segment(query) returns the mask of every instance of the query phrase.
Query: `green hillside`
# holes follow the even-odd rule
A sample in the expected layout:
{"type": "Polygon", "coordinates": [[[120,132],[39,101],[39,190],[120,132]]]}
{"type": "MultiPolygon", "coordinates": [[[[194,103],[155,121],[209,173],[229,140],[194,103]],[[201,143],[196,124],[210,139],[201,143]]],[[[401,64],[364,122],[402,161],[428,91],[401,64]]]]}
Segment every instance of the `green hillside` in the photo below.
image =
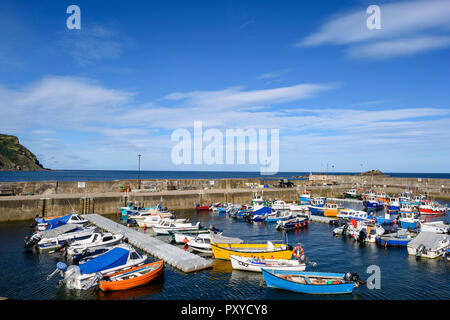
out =
{"type": "Polygon", "coordinates": [[[34,154],[25,147],[20,144],[19,140],[16,136],[0,134],[0,170],[21,170],[25,171],[36,170],[46,170],[39,162],[34,154]]]}

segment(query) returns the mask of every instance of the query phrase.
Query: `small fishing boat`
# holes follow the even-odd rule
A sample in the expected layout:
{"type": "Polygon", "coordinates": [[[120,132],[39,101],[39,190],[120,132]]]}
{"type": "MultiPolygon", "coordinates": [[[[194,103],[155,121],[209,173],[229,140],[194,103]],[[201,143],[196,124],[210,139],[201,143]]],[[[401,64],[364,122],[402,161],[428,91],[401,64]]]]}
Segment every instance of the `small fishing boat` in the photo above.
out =
{"type": "Polygon", "coordinates": [[[267,268],[279,270],[304,271],[306,267],[306,263],[302,263],[296,259],[289,260],[275,259],[260,259],[256,257],[243,257],[232,255],[230,257],[233,269],[248,271],[258,272],[262,272],[261,269],[263,268],[267,268]]]}
{"type": "Polygon", "coordinates": [[[311,196],[311,191],[309,191],[305,190],[299,197],[300,205],[308,205],[310,204],[311,196]]]}
{"type": "Polygon", "coordinates": [[[78,253],[72,255],[67,257],[75,264],[82,264],[99,256],[113,249],[114,247],[115,246],[111,246],[107,247],[100,247],[88,248],[78,253]]]}
{"type": "Polygon", "coordinates": [[[152,227],[153,231],[158,235],[169,235],[169,231],[180,231],[195,230],[200,228],[200,222],[195,223],[197,224],[191,223],[181,223],[173,222],[172,220],[168,219],[163,219],[156,225],[152,227]]]}
{"type": "Polygon", "coordinates": [[[384,216],[377,216],[376,219],[377,223],[382,224],[389,225],[387,224],[392,224],[394,222],[395,218],[391,217],[391,214],[389,213],[385,213],[384,216]]]}
{"type": "Polygon", "coordinates": [[[291,230],[307,228],[309,225],[310,221],[308,217],[296,217],[290,219],[277,221],[276,229],[279,230],[283,230],[287,231],[291,230]]]}
{"type": "Polygon", "coordinates": [[[136,267],[123,271],[122,271],[105,276],[99,283],[99,289],[102,291],[109,291],[126,290],[137,287],[141,286],[146,285],[153,280],[163,275],[164,271],[164,260],[160,260],[155,262],[136,267]]]}
{"type": "Polygon", "coordinates": [[[278,270],[262,268],[262,271],[265,282],[268,287],[282,289],[299,293],[316,294],[339,294],[352,293],[354,288],[365,282],[360,281],[357,273],[347,273],[343,274],[337,273],[310,272],[300,271],[292,271],[278,270]]]}
{"type": "Polygon", "coordinates": [[[308,205],[306,204],[297,204],[294,202],[290,204],[289,205],[289,211],[304,211],[308,210],[308,205]]]}
{"type": "Polygon", "coordinates": [[[211,206],[209,205],[203,205],[203,206],[198,203],[197,202],[195,209],[198,211],[205,211],[210,210],[211,206]]]}
{"type": "Polygon", "coordinates": [[[82,226],[88,223],[89,221],[74,213],[73,213],[60,217],[49,220],[45,220],[44,218],[36,218],[37,225],[37,229],[40,231],[49,230],[54,229],[60,226],[67,224],[74,224],[82,226]]]}
{"type": "Polygon", "coordinates": [[[193,239],[189,239],[187,243],[188,247],[189,247],[194,251],[202,253],[212,253],[211,244],[211,239],[210,234],[199,234],[193,239]]]}
{"type": "Polygon", "coordinates": [[[419,211],[421,215],[442,215],[446,214],[447,208],[442,206],[438,203],[433,201],[427,200],[423,201],[422,200],[420,204],[419,205],[419,211]]]}
{"type": "Polygon", "coordinates": [[[322,207],[324,206],[326,202],[326,198],[324,197],[315,197],[310,199],[310,206],[317,207],[322,207]]]}
{"type": "Polygon", "coordinates": [[[349,189],[351,190],[347,190],[344,194],[344,198],[353,199],[359,199],[361,198],[361,194],[358,193],[356,189],[349,189]]]}
{"type": "Polygon", "coordinates": [[[81,240],[69,240],[65,243],[67,244],[66,251],[69,256],[82,253],[85,250],[89,248],[104,247],[113,246],[120,243],[125,236],[121,234],[114,235],[110,233],[93,233],[89,238],[81,240]]]}
{"type": "Polygon", "coordinates": [[[290,205],[285,202],[286,201],[281,200],[277,200],[273,202],[272,207],[275,210],[289,210],[290,205]]]}
{"type": "Polygon", "coordinates": [[[170,236],[172,237],[172,242],[174,242],[178,244],[182,244],[182,243],[186,244],[190,239],[194,239],[197,235],[202,234],[211,234],[209,233],[218,234],[222,234],[222,231],[212,226],[209,227],[211,228],[201,228],[193,230],[179,231],[168,231],[170,236]]]}
{"type": "Polygon", "coordinates": [[[60,285],[65,284],[68,289],[76,289],[85,290],[97,285],[99,280],[105,276],[106,276],[144,264],[147,259],[147,255],[141,255],[131,246],[122,244],[103,254],[87,262],[80,265],[72,265],[68,267],[65,263],[59,262],[57,264],[57,269],[47,277],[47,280],[59,271],[63,278],[60,282],[60,285]]]}
{"type": "Polygon", "coordinates": [[[407,246],[407,245],[416,235],[416,234],[405,229],[399,229],[397,232],[385,234],[382,236],[377,238],[376,241],[379,245],[386,246],[407,246]]]}
{"type": "Polygon", "coordinates": [[[379,209],[383,207],[383,204],[382,204],[378,201],[376,197],[372,196],[367,196],[363,201],[363,206],[369,209],[379,209]]]}
{"type": "Polygon", "coordinates": [[[419,229],[420,225],[420,220],[410,216],[411,217],[407,217],[403,216],[405,217],[398,217],[398,222],[401,228],[406,229],[416,230],[419,229]]]}
{"type": "Polygon", "coordinates": [[[447,224],[442,221],[435,221],[433,222],[421,222],[420,227],[421,231],[434,232],[434,233],[443,234],[449,233],[450,235],[450,226],[447,222],[447,224]]]}
{"type": "Polygon", "coordinates": [[[362,221],[358,221],[357,226],[353,232],[353,237],[356,241],[363,242],[375,243],[377,238],[382,236],[384,234],[385,230],[383,227],[378,224],[376,224],[369,222],[362,221]]]}
{"type": "Polygon", "coordinates": [[[147,216],[145,219],[136,220],[139,227],[148,228],[152,227],[156,225],[162,221],[162,220],[167,219],[174,222],[175,223],[186,223],[188,219],[184,218],[182,219],[178,219],[170,217],[164,217],[158,214],[156,215],[147,216]]]}
{"type": "Polygon", "coordinates": [[[287,220],[291,218],[292,218],[292,213],[289,211],[278,211],[268,214],[265,220],[266,222],[270,223],[279,221],[283,220],[287,220]]]}
{"type": "Polygon", "coordinates": [[[390,212],[395,212],[399,211],[400,207],[400,199],[396,197],[389,197],[387,203],[384,205],[386,205],[386,209],[390,212]]]}
{"type": "Polygon", "coordinates": [[[244,243],[240,244],[232,243],[211,243],[211,247],[213,252],[214,259],[230,260],[230,255],[234,255],[238,256],[249,257],[256,256],[260,258],[269,259],[284,259],[286,260],[291,259],[293,253],[291,246],[281,243],[277,243],[275,244],[271,241],[267,241],[267,243],[244,243]]]}
{"type": "Polygon", "coordinates": [[[81,227],[77,225],[73,225],[74,228],[64,228],[69,229],[68,231],[52,236],[50,232],[52,231],[56,231],[60,228],[68,227],[72,227],[72,225],[63,225],[63,226],[47,231],[43,231],[32,236],[32,238],[28,240],[25,246],[30,248],[33,244],[41,251],[45,251],[59,249],[66,245],[68,240],[74,240],[72,241],[88,239],[97,229],[96,227],[81,227]]]}
{"type": "Polygon", "coordinates": [[[328,217],[336,217],[340,212],[343,208],[343,206],[336,203],[326,203],[324,207],[323,216],[328,217]]]}
{"type": "Polygon", "coordinates": [[[335,216],[340,219],[349,221],[352,219],[354,219],[358,221],[361,220],[365,220],[370,221],[368,220],[373,220],[373,217],[368,214],[367,212],[359,210],[349,209],[341,209],[339,213],[335,216]]]}
{"type": "Polygon", "coordinates": [[[250,213],[249,214],[249,218],[254,222],[263,222],[268,216],[268,215],[272,213],[272,209],[271,207],[263,206],[262,207],[258,206],[259,207],[255,207],[253,211],[250,213]]]}
{"type": "Polygon", "coordinates": [[[423,257],[433,259],[442,256],[450,247],[450,236],[442,234],[437,234],[433,232],[421,231],[414,239],[409,242],[407,246],[408,254],[413,255],[417,257],[423,257]]]}

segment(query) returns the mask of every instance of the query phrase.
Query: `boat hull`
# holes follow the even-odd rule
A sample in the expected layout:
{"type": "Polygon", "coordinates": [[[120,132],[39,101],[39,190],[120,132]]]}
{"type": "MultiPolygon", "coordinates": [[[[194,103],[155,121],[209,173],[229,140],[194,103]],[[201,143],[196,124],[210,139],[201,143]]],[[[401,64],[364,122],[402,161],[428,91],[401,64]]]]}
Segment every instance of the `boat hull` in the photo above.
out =
{"type": "MultiPolygon", "coordinates": [[[[315,274],[319,274],[321,273],[303,272],[297,272],[293,273],[289,271],[275,271],[275,274],[263,268],[262,271],[265,282],[268,287],[281,289],[295,292],[299,293],[314,294],[343,294],[352,293],[355,286],[355,283],[334,284],[326,285],[311,285],[298,283],[280,278],[277,274],[296,275],[302,275],[311,276],[315,274]]],[[[343,277],[343,274],[329,274],[338,277],[343,277]]]]}
{"type": "Polygon", "coordinates": [[[305,271],[306,265],[298,262],[298,260],[290,260],[284,261],[286,265],[280,265],[279,260],[269,259],[261,263],[257,263],[253,262],[248,259],[231,255],[231,261],[233,269],[240,270],[256,272],[262,272],[261,269],[264,268],[280,270],[293,271],[305,271]]]}
{"type": "Polygon", "coordinates": [[[116,281],[109,281],[103,280],[99,282],[99,289],[103,291],[111,291],[126,290],[137,287],[142,286],[147,284],[153,280],[163,275],[164,271],[164,262],[165,261],[161,260],[156,262],[144,265],[124,271],[114,274],[110,275],[108,278],[126,273],[133,273],[138,272],[141,270],[145,270],[145,268],[155,268],[155,269],[145,274],[128,279],[124,280],[116,281]]]}
{"type": "Polygon", "coordinates": [[[271,259],[279,259],[288,260],[292,258],[293,252],[286,245],[286,249],[284,250],[280,248],[281,244],[274,244],[274,247],[279,249],[268,251],[267,248],[267,244],[211,244],[213,255],[215,259],[230,260],[230,255],[232,255],[252,258],[250,257],[257,256],[258,258],[271,259]]]}

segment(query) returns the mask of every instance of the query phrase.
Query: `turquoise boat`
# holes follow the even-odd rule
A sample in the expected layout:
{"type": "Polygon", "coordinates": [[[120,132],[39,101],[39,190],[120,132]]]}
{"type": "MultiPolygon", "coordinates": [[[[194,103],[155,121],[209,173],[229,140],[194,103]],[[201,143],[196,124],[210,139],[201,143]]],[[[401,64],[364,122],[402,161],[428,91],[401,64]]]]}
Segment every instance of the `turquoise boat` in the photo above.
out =
{"type": "Polygon", "coordinates": [[[272,288],[276,288],[300,293],[313,294],[343,294],[352,293],[354,288],[365,282],[359,280],[358,274],[354,273],[345,273],[347,274],[335,273],[309,272],[299,271],[273,270],[275,269],[262,268],[262,273],[267,286],[272,288]]]}

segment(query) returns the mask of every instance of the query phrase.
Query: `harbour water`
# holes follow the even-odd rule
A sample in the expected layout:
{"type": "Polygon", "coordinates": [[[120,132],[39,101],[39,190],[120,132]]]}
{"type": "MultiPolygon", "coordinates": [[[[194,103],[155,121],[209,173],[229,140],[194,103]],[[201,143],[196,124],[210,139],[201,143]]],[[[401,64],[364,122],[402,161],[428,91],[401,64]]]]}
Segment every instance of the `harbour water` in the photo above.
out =
{"type": "MultiPolygon", "coordinates": [[[[132,299],[153,300],[172,299],[181,300],[188,299],[201,300],[232,299],[253,300],[265,299],[276,300],[314,299],[338,299],[353,300],[393,299],[408,300],[450,299],[450,264],[447,260],[440,258],[432,260],[408,255],[405,247],[380,248],[375,244],[361,244],[349,238],[334,237],[332,231],[334,227],[324,223],[311,223],[308,229],[300,231],[284,233],[277,231],[274,224],[240,222],[226,216],[220,216],[212,212],[176,211],[178,218],[190,217],[191,221],[200,221],[203,226],[207,227],[211,225],[222,230],[224,235],[249,240],[286,240],[292,245],[302,244],[309,259],[317,263],[316,267],[309,266],[306,270],[329,272],[357,272],[363,280],[368,278],[367,267],[377,265],[381,270],[381,289],[368,289],[366,285],[356,288],[352,294],[332,296],[317,296],[300,294],[268,288],[262,282],[262,277],[260,273],[232,270],[231,263],[227,261],[215,260],[212,269],[187,274],[166,265],[163,278],[146,286],[122,292],[104,293],[92,289],[85,291],[69,290],[63,287],[57,288],[58,276],[46,282],[46,277],[54,270],[57,262],[65,260],[61,254],[40,254],[33,250],[24,250],[23,245],[24,236],[30,232],[31,221],[0,223],[0,266],[2,273],[0,280],[0,296],[13,299],[50,300],[65,300],[80,299],[87,300],[110,299],[132,299]]],[[[119,221],[120,215],[110,215],[109,218],[119,221]]],[[[346,206],[357,208],[358,204],[346,206]]],[[[441,219],[448,219],[448,215],[441,219]]]]}
{"type": "MultiPolygon", "coordinates": [[[[0,171],[0,182],[46,181],[106,181],[130,179],[209,179],[236,178],[274,178],[300,176],[308,175],[311,172],[279,172],[270,176],[263,176],[258,172],[213,171],[150,171],[104,170],[52,170],[50,171],[0,171]]],[[[385,173],[393,177],[410,178],[431,178],[450,179],[450,173],[385,173]]],[[[344,175],[356,175],[360,172],[329,172],[329,174],[344,175]]],[[[320,172],[313,172],[313,174],[320,174],[320,172]]]]}

